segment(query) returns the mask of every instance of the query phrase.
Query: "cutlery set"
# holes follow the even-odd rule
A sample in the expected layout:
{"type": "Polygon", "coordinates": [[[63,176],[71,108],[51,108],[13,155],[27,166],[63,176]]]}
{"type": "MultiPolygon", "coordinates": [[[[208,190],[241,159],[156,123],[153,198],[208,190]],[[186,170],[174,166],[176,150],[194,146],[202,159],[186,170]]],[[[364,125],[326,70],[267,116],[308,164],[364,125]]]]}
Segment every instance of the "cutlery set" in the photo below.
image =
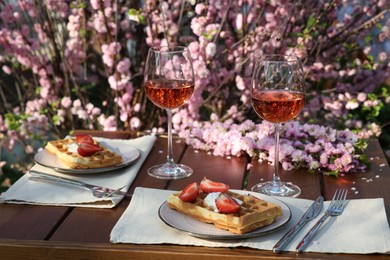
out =
{"type": "MultiPolygon", "coordinates": [[[[332,217],[341,215],[346,204],[347,190],[337,189],[332,199],[332,200],[324,214],[309,231],[304,237],[298,244],[296,248],[296,252],[301,253],[307,247],[321,226],[329,216],[333,216],[332,217]]],[[[302,228],[306,224],[317,217],[321,210],[323,206],[323,202],[324,200],[322,196],[319,196],[313,204],[309,208],[295,225],[279,240],[273,248],[273,253],[280,253],[285,247],[302,228]]]]}

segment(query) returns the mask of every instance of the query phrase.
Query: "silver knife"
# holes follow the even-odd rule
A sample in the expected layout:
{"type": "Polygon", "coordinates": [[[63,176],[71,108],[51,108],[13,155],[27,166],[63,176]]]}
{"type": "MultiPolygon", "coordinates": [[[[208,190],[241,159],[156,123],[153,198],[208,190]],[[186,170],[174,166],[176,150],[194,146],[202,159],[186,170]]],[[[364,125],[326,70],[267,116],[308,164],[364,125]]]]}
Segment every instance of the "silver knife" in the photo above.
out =
{"type": "Polygon", "coordinates": [[[316,217],[317,217],[321,210],[323,206],[324,197],[320,196],[313,203],[296,224],[278,241],[273,248],[273,252],[276,253],[280,253],[285,247],[292,239],[301,229],[304,225],[316,217]]]}
{"type": "Polygon", "coordinates": [[[106,193],[110,196],[115,195],[122,195],[128,197],[132,197],[132,194],[119,190],[117,190],[100,186],[86,183],[84,182],[66,178],[65,177],[55,176],[50,174],[39,172],[34,170],[30,170],[31,175],[30,179],[34,180],[43,181],[59,182],[67,184],[81,187],[86,188],[92,190],[98,190],[102,191],[106,193]]]}

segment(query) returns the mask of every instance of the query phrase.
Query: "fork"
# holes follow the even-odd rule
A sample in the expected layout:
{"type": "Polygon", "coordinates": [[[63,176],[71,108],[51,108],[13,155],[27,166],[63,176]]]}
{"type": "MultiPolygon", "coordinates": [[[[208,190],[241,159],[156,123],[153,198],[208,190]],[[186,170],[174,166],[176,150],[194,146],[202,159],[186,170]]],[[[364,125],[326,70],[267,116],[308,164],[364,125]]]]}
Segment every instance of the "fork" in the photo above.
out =
{"type": "Polygon", "coordinates": [[[43,181],[55,183],[59,183],[66,184],[79,187],[84,188],[91,191],[94,197],[101,198],[107,198],[111,197],[117,193],[125,187],[125,186],[119,188],[115,190],[96,186],[87,184],[82,182],[70,180],[58,177],[43,175],[39,176],[38,175],[34,176],[30,176],[29,178],[30,180],[39,181],[43,181]]]}
{"type": "Polygon", "coordinates": [[[296,252],[300,253],[301,252],[305,249],[310,242],[321,226],[329,216],[333,217],[338,216],[342,213],[346,203],[347,191],[346,189],[337,189],[332,199],[332,200],[324,214],[321,218],[310,230],[300,242],[296,248],[296,252]]]}

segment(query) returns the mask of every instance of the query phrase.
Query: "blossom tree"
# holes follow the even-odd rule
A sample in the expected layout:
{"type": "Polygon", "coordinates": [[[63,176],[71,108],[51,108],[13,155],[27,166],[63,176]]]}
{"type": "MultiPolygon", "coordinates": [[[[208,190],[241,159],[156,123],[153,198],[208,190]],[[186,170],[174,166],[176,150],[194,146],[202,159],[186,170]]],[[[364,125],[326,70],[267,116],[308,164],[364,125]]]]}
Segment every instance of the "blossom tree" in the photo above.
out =
{"type": "MultiPolygon", "coordinates": [[[[272,144],[267,141],[274,134],[265,122],[260,122],[251,107],[249,83],[256,58],[265,53],[295,54],[303,60],[307,86],[306,105],[297,122],[291,122],[297,132],[283,131],[285,155],[281,157],[285,169],[299,166],[314,169],[325,168],[329,173],[348,172],[362,168],[356,160],[362,162],[362,138],[377,136],[385,146],[390,147],[389,64],[388,50],[383,47],[390,37],[389,7],[384,0],[359,1],[355,0],[314,1],[214,0],[204,1],[180,0],[147,0],[143,1],[117,0],[66,1],[62,0],[20,0],[16,1],[0,0],[0,128],[2,147],[11,153],[16,149],[23,149],[30,158],[48,139],[64,137],[75,129],[129,130],[136,131],[160,131],[165,122],[165,114],[147,100],[142,87],[144,60],[149,46],[184,45],[190,48],[195,75],[195,92],[188,105],[175,113],[174,123],[175,131],[197,149],[209,150],[217,155],[237,156],[243,153],[272,161],[272,144]],[[299,144],[290,143],[299,130],[307,140],[304,150],[298,148],[299,144]],[[324,159],[329,150],[328,141],[343,153],[335,152],[331,164],[324,159]],[[324,131],[333,133],[334,139],[315,142],[316,136],[322,136],[324,131]],[[215,146],[218,138],[231,141],[231,146],[215,146]],[[337,158],[340,166],[331,166],[337,158]],[[348,133],[336,129],[351,129],[348,133]]],[[[1,164],[4,169],[12,164],[8,162],[1,164]]],[[[26,169],[29,165],[22,165],[19,169],[26,169]]],[[[18,158],[18,162],[31,160],[18,158]]]]}

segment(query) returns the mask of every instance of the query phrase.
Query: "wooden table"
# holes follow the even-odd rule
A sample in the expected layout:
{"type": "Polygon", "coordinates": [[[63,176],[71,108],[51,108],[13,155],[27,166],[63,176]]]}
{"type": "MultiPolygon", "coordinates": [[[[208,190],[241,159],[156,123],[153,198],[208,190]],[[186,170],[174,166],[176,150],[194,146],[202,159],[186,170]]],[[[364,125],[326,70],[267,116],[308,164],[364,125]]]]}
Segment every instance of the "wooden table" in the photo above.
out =
{"type": "MultiPolygon", "coordinates": [[[[205,259],[219,257],[226,259],[269,259],[274,258],[289,259],[293,258],[304,259],[338,259],[342,258],[365,259],[389,259],[389,256],[379,254],[367,255],[304,253],[297,255],[292,252],[285,252],[277,255],[269,251],[244,248],[213,248],[189,246],[167,245],[110,244],[109,239],[109,234],[131,200],[126,198],[113,209],[99,209],[64,207],[0,204],[0,259],[144,259],[183,259],[205,259]]],[[[258,183],[261,178],[268,181],[271,177],[274,168],[266,163],[251,162],[255,165],[248,173],[246,169],[249,158],[243,157],[227,159],[210,155],[202,151],[195,151],[176,138],[174,142],[174,155],[176,162],[180,162],[188,165],[194,169],[194,174],[187,179],[172,181],[160,180],[148,176],[147,169],[154,164],[166,162],[166,139],[159,137],[150,154],[141,168],[129,191],[133,192],[137,186],[165,189],[179,190],[192,181],[199,181],[205,176],[216,181],[223,181],[235,189],[242,189],[245,182],[249,188],[258,183]]],[[[390,220],[390,170],[380,146],[377,140],[370,140],[367,155],[372,164],[370,169],[366,172],[361,174],[349,174],[339,178],[308,174],[306,170],[290,171],[281,174],[282,180],[293,182],[302,188],[301,198],[314,200],[321,193],[328,201],[337,187],[349,188],[349,199],[384,197],[387,216],[390,220]]],[[[114,138],[130,138],[132,134],[125,132],[87,132],[99,136],[114,138]]]]}

